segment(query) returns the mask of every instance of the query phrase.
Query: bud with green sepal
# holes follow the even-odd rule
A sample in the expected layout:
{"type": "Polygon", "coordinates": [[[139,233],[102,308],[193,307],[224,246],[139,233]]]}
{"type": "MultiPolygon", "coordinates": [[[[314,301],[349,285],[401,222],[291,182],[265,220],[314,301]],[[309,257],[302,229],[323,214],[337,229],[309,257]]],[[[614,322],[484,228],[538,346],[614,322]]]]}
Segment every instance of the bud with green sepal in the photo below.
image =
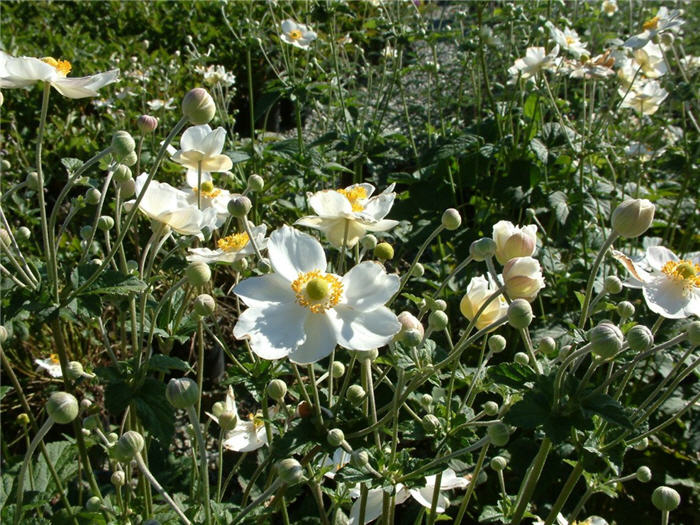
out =
{"type": "Polygon", "coordinates": [[[193,286],[202,286],[211,280],[211,271],[208,265],[203,262],[192,262],[187,268],[185,273],[189,284],[193,286]]]}
{"type": "Polygon", "coordinates": [[[199,399],[199,389],[196,382],[188,378],[172,378],[169,382],[166,388],[166,397],[170,404],[179,409],[186,409],[196,404],[199,399]]]}
{"type": "Polygon", "coordinates": [[[523,299],[517,299],[512,301],[507,310],[507,318],[510,325],[517,329],[523,329],[529,326],[533,319],[533,314],[531,306],[529,302],[523,299]]]}
{"type": "Polygon", "coordinates": [[[452,231],[458,229],[461,225],[462,220],[460,215],[458,211],[454,208],[450,208],[445,210],[442,216],[441,221],[442,226],[446,229],[452,231]]]}
{"type": "Polygon", "coordinates": [[[196,125],[203,125],[209,123],[214,117],[216,110],[216,106],[214,101],[210,94],[203,88],[194,88],[185,95],[182,102],[182,111],[184,116],[187,117],[191,124],[196,125]]]}

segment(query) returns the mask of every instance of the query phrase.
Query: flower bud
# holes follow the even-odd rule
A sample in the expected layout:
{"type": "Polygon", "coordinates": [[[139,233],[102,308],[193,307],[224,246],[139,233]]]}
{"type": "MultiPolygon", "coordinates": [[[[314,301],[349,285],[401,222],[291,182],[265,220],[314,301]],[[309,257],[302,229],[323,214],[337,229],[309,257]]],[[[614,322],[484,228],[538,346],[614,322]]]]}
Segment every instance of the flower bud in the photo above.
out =
{"type": "Polygon", "coordinates": [[[83,367],[81,363],[77,361],[69,361],[66,371],[66,375],[69,379],[74,380],[78,379],[85,375],[83,367]]]}
{"type": "Polygon", "coordinates": [[[426,393],[421,396],[419,401],[422,407],[426,408],[427,409],[432,405],[433,401],[433,399],[431,395],[426,393]]]}
{"type": "Polygon", "coordinates": [[[469,252],[473,260],[479,262],[483,261],[494,256],[496,249],[496,243],[490,238],[485,237],[475,241],[470,245],[469,252]]]}
{"type": "Polygon", "coordinates": [[[269,259],[264,258],[257,261],[257,268],[260,272],[264,274],[269,273],[271,269],[271,265],[269,259]]]}
{"type": "Polygon", "coordinates": [[[135,431],[127,431],[120,437],[111,449],[113,455],[120,463],[128,463],[138,454],[143,450],[145,442],[143,436],[139,433],[135,431]]]}
{"type": "Polygon", "coordinates": [[[482,406],[483,410],[486,415],[491,417],[496,416],[499,412],[499,404],[493,401],[488,401],[482,406]]]}
{"type": "Polygon", "coordinates": [[[368,453],[364,450],[354,450],[351,455],[350,460],[351,465],[356,468],[361,469],[369,463],[369,457],[368,453]]]}
{"type": "Polygon", "coordinates": [[[658,509],[662,511],[671,511],[675,509],[679,506],[681,499],[679,493],[675,490],[666,486],[659,486],[654,491],[651,498],[653,505],[658,509]]]}
{"type": "Polygon", "coordinates": [[[373,361],[376,360],[379,354],[377,349],[374,348],[366,351],[360,350],[355,351],[355,355],[357,359],[361,362],[365,360],[373,361]]]}
{"type": "Polygon", "coordinates": [[[213,99],[209,93],[203,88],[194,88],[185,95],[182,102],[182,111],[184,116],[188,118],[191,124],[196,125],[201,125],[209,123],[213,118],[216,111],[216,107],[213,99]]]}
{"type": "Polygon", "coordinates": [[[620,279],[616,276],[607,276],[604,281],[604,290],[609,294],[619,294],[622,290],[622,283],[620,279]]]}
{"type": "Polygon", "coordinates": [[[212,404],[212,413],[217,419],[220,415],[226,411],[226,403],[221,401],[219,401],[212,404]]]}
{"type": "Polygon", "coordinates": [[[428,318],[428,323],[430,328],[435,331],[439,331],[443,330],[447,327],[449,319],[445,312],[438,310],[431,312],[428,318]]]}
{"type": "Polygon", "coordinates": [[[189,378],[182,377],[184,378],[172,378],[169,382],[166,388],[166,397],[170,404],[179,409],[185,409],[194,405],[199,400],[199,389],[196,382],[189,378]]]}
{"type": "MultiPolygon", "coordinates": [[[[83,398],[80,402],[80,411],[83,412],[89,410],[93,405],[93,403],[91,399],[87,398],[83,398]]],[[[83,372],[84,375],[89,375],[87,374],[83,372]]],[[[94,375],[90,376],[94,378],[94,375]]]]}
{"type": "Polygon", "coordinates": [[[236,427],[238,420],[236,413],[232,411],[223,411],[218,417],[218,422],[221,429],[225,432],[232,430],[236,427]]]}
{"type": "Polygon", "coordinates": [[[158,125],[158,118],[148,115],[141,115],[137,120],[137,126],[141,133],[145,134],[154,132],[158,125]]]}
{"type": "Polygon", "coordinates": [[[539,342],[538,351],[545,355],[549,356],[553,355],[556,350],[556,344],[555,340],[551,337],[543,337],[539,342]]]}
{"type": "Polygon", "coordinates": [[[264,180],[260,175],[254,174],[248,178],[247,185],[248,189],[253,192],[258,192],[263,190],[264,186],[264,180]]]}
{"type": "Polygon", "coordinates": [[[688,325],[687,330],[687,334],[690,344],[696,346],[700,346],[700,321],[693,321],[688,325]]]}
{"type": "Polygon", "coordinates": [[[595,327],[591,329],[588,333],[592,353],[603,359],[607,359],[612,357],[621,349],[623,341],[623,337],[618,327],[607,321],[603,321],[595,327]]]}
{"type": "Polygon", "coordinates": [[[636,474],[636,479],[640,482],[645,483],[649,482],[652,478],[652,473],[648,466],[642,466],[637,469],[636,474]]]}
{"type": "Polygon", "coordinates": [[[537,229],[536,225],[530,225],[522,227],[515,226],[509,221],[500,221],[493,226],[493,232],[492,236],[496,246],[495,253],[496,259],[500,264],[504,265],[509,261],[517,257],[526,257],[530,256],[535,252],[537,239],[536,235],[537,229]]]}
{"type": "Polygon", "coordinates": [[[372,234],[368,234],[361,238],[360,243],[362,247],[366,250],[372,250],[376,247],[378,242],[376,237],[372,234]]]}
{"type": "Polygon", "coordinates": [[[118,159],[123,158],[135,150],[136,145],[132,136],[126,131],[118,131],[113,135],[111,145],[114,156],[118,159]]]}
{"type": "Polygon", "coordinates": [[[529,362],[529,357],[526,353],[522,352],[516,352],[514,356],[514,362],[521,365],[527,365],[529,362]]]}
{"type": "Polygon", "coordinates": [[[529,326],[533,319],[532,309],[528,301],[521,299],[516,299],[508,306],[507,315],[508,321],[511,326],[517,329],[523,329],[529,326]]]}
{"type": "Polygon", "coordinates": [[[646,449],[649,445],[649,441],[646,437],[642,439],[633,444],[633,448],[638,451],[642,451],[646,449]]]}
{"type": "Polygon", "coordinates": [[[99,497],[95,496],[91,496],[86,502],[85,507],[88,512],[101,512],[102,504],[99,497]]]}
{"type": "Polygon", "coordinates": [[[81,239],[85,240],[89,239],[92,233],[92,227],[88,225],[84,225],[86,226],[81,227],[79,231],[79,236],[80,234],[81,239]]]}
{"type": "Polygon", "coordinates": [[[209,282],[211,275],[211,271],[208,265],[203,262],[193,262],[186,268],[186,277],[190,285],[195,286],[201,286],[209,282]]]}
{"type": "Polygon", "coordinates": [[[126,165],[121,163],[114,168],[113,175],[114,182],[121,183],[132,178],[132,172],[130,168],[126,165]]]}
{"type": "Polygon", "coordinates": [[[32,171],[27,174],[25,181],[28,188],[35,191],[40,188],[39,181],[39,177],[37,171],[32,171]]]}
{"type": "Polygon", "coordinates": [[[300,463],[296,460],[292,458],[288,458],[277,462],[276,468],[281,480],[289,485],[294,485],[304,480],[303,469],[300,463]]]}
{"type": "Polygon", "coordinates": [[[654,217],[655,207],[651,202],[646,199],[627,199],[618,205],[613,212],[611,220],[613,230],[620,236],[624,238],[633,238],[637,237],[646,231],[651,225],[654,217]]]}
{"type": "Polygon", "coordinates": [[[131,178],[119,183],[120,194],[122,198],[128,198],[134,195],[136,187],[135,184],[135,179],[131,178]]]}
{"type": "Polygon", "coordinates": [[[394,256],[394,249],[389,243],[383,242],[376,245],[373,251],[374,257],[382,261],[392,260],[394,256]]]}
{"type": "Polygon", "coordinates": [[[502,273],[506,292],[511,299],[524,299],[530,302],[534,301],[538,293],[545,285],[539,262],[535,259],[531,257],[517,257],[508,261],[505,265],[502,273]]]}
{"type": "Polygon", "coordinates": [[[31,236],[31,231],[25,226],[20,226],[15,233],[15,236],[18,241],[24,241],[28,240],[31,236]]]}
{"type": "Polygon", "coordinates": [[[110,479],[111,483],[116,487],[120,487],[126,484],[126,477],[124,472],[120,470],[117,471],[113,472],[110,479]]]}
{"type": "Polygon", "coordinates": [[[216,307],[216,303],[213,297],[207,294],[201,294],[194,300],[194,310],[196,314],[202,317],[206,317],[214,313],[216,307]]]}
{"type": "Polygon", "coordinates": [[[505,446],[508,443],[510,435],[508,428],[504,423],[498,422],[488,426],[487,430],[487,434],[492,444],[499,447],[505,446]]]}
{"type": "Polygon", "coordinates": [[[232,265],[233,269],[237,272],[242,272],[246,270],[249,266],[247,259],[243,258],[236,260],[232,265]]]}
{"type": "Polygon", "coordinates": [[[8,333],[6,328],[2,325],[0,325],[0,344],[5,343],[8,338],[8,333]]]}
{"type": "Polygon", "coordinates": [[[433,434],[437,432],[441,427],[439,419],[435,415],[431,414],[426,414],[421,420],[423,428],[424,428],[425,432],[429,434],[433,434]]]}
{"type": "Polygon", "coordinates": [[[501,456],[497,456],[491,459],[490,465],[491,469],[492,469],[497,472],[502,471],[506,468],[507,464],[507,459],[501,456]]]}
{"type": "Polygon", "coordinates": [[[252,206],[251,202],[249,198],[242,196],[232,198],[228,203],[227,208],[228,212],[233,216],[237,218],[242,218],[246,216],[249,212],[252,206]]]}
{"type": "Polygon", "coordinates": [[[334,361],[331,368],[331,373],[332,377],[336,379],[342,377],[345,373],[345,366],[342,362],[338,361],[334,361]]]}
{"type": "Polygon", "coordinates": [[[56,392],[51,395],[46,404],[46,410],[50,418],[57,423],[62,424],[66,424],[71,422],[78,416],[79,410],[79,405],[77,399],[72,395],[66,392],[56,392]]]}
{"type": "Polygon", "coordinates": [[[328,431],[327,436],[327,442],[330,446],[335,447],[339,447],[345,440],[344,434],[342,430],[337,428],[335,428],[328,431]]]}
{"type": "Polygon", "coordinates": [[[643,325],[636,325],[630,329],[626,335],[627,342],[631,350],[639,352],[648,350],[654,344],[654,336],[650,329],[643,325]]]}
{"type": "Polygon", "coordinates": [[[8,246],[12,243],[11,238],[7,230],[3,228],[1,229],[0,230],[0,241],[4,244],[8,246]]]}
{"type": "Polygon", "coordinates": [[[441,219],[442,226],[446,229],[452,231],[458,229],[460,226],[462,221],[461,217],[459,213],[456,209],[452,208],[447,208],[444,212],[441,219]]]}
{"type": "Polygon", "coordinates": [[[424,266],[420,263],[416,263],[412,270],[411,275],[414,277],[421,277],[425,274],[425,270],[424,266]]]}
{"type": "Polygon", "coordinates": [[[85,199],[87,203],[91,205],[95,205],[99,203],[101,196],[101,192],[95,188],[90,188],[85,195],[85,199]]]}
{"type": "Polygon", "coordinates": [[[280,379],[273,379],[268,383],[267,388],[267,393],[269,397],[281,403],[287,392],[287,386],[285,382],[280,379]]]}
{"type": "Polygon", "coordinates": [[[628,319],[632,317],[635,312],[635,308],[633,304],[627,301],[622,301],[618,303],[616,309],[622,320],[628,319]]]}
{"type": "Polygon", "coordinates": [[[346,396],[349,402],[354,406],[356,406],[363,402],[366,396],[365,390],[359,385],[351,385],[347,390],[346,396]]]}
{"type": "Polygon", "coordinates": [[[403,311],[396,317],[401,325],[401,330],[394,337],[394,339],[408,345],[406,338],[406,333],[411,330],[418,333],[420,338],[417,344],[420,343],[424,334],[424,329],[421,323],[414,315],[407,311],[403,311]]]}
{"type": "Polygon", "coordinates": [[[101,231],[108,231],[113,228],[115,223],[113,218],[107,215],[103,215],[98,219],[97,226],[101,231]]]}
{"type": "Polygon", "coordinates": [[[29,416],[25,413],[20,413],[17,417],[16,419],[17,423],[21,425],[21,426],[25,426],[29,424],[30,420],[29,416]]]}
{"type": "Polygon", "coordinates": [[[134,166],[137,162],[138,158],[136,153],[137,152],[133,151],[121,158],[121,163],[127,166],[128,167],[134,166]]]}
{"type": "Polygon", "coordinates": [[[407,346],[412,348],[418,346],[422,342],[424,335],[423,330],[419,331],[415,329],[409,329],[404,332],[402,336],[401,342],[407,346]]]}
{"type": "Polygon", "coordinates": [[[499,353],[505,350],[507,344],[506,340],[503,336],[499,335],[494,335],[488,338],[488,344],[489,350],[495,354],[499,353]]]}
{"type": "Polygon", "coordinates": [[[436,299],[438,300],[433,301],[433,303],[431,306],[432,309],[436,311],[446,311],[447,307],[447,305],[446,301],[441,299],[436,299]]]}

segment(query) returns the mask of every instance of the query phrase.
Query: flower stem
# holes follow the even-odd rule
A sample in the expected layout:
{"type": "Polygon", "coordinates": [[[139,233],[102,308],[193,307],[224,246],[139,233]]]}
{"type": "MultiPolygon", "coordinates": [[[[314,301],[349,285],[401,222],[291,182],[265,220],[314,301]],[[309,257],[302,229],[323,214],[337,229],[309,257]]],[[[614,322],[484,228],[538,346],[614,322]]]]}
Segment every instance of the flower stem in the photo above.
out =
{"type": "Polygon", "coordinates": [[[546,461],[547,457],[552,446],[551,440],[546,436],[541,444],[540,448],[531,465],[529,468],[518,495],[516,508],[510,523],[512,525],[519,525],[532,496],[546,461]]]}
{"type": "Polygon", "coordinates": [[[582,460],[579,460],[570,474],[566,482],[545,521],[545,525],[552,525],[560,511],[570,495],[583,472],[584,469],[582,460]]]}
{"type": "Polygon", "coordinates": [[[208,464],[206,446],[197,414],[193,406],[189,406],[187,410],[190,421],[194,429],[196,438],[200,449],[200,472],[201,496],[205,511],[205,521],[206,525],[210,525],[212,521],[210,503],[209,485],[208,464]]]}
{"type": "Polygon", "coordinates": [[[578,327],[580,329],[585,328],[586,322],[588,316],[590,303],[594,284],[598,269],[608,249],[618,237],[618,234],[612,231],[599,250],[590,272],[583,303],[581,310],[581,315],[578,327]]]}
{"type": "Polygon", "coordinates": [[[22,503],[24,488],[24,480],[28,466],[31,461],[32,456],[36,448],[52,427],[55,422],[49,417],[39,430],[31,442],[25,454],[17,480],[16,506],[13,524],[17,525],[20,523],[22,516],[22,503]]]}
{"type": "MultiPolygon", "coordinates": [[[[175,502],[169,495],[152,474],[145,463],[140,453],[136,453],[135,459],[139,468],[144,476],[149,482],[163,498],[178,516],[182,522],[188,525],[192,524],[175,502]]],[[[207,502],[207,509],[208,507],[208,500],[207,502]]]]}
{"type": "Polygon", "coordinates": [[[470,499],[476,486],[478,477],[483,465],[487,451],[490,445],[490,440],[487,440],[482,447],[475,466],[472,472],[472,477],[459,509],[458,514],[455,520],[455,525],[459,525],[461,523],[465,513],[470,499]]]}

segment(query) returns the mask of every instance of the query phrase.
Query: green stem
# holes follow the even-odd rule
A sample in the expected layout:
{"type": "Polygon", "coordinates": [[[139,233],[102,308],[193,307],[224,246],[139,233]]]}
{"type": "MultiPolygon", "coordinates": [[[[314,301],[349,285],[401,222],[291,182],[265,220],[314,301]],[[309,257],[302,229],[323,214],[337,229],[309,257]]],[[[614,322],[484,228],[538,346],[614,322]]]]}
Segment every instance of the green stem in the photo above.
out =
{"type": "Polygon", "coordinates": [[[472,473],[471,481],[467,487],[467,490],[460,506],[458,514],[455,520],[455,525],[460,525],[464,516],[470,499],[477,484],[478,477],[483,465],[490,444],[490,440],[487,440],[483,446],[478,457],[477,462],[472,473]]]}
{"type": "Polygon", "coordinates": [[[193,406],[189,406],[187,410],[190,421],[194,429],[196,438],[200,449],[200,478],[202,502],[205,510],[205,521],[206,525],[210,525],[212,521],[210,503],[209,485],[208,464],[206,446],[197,414],[193,406]]]}
{"type": "Polygon", "coordinates": [[[533,494],[549,453],[553,444],[548,437],[545,437],[541,444],[540,448],[531,465],[529,468],[518,495],[516,508],[510,523],[512,525],[518,525],[522,520],[523,516],[533,494]]]}
{"type": "Polygon", "coordinates": [[[36,448],[43,439],[54,424],[54,420],[49,417],[39,430],[31,442],[25,454],[17,480],[17,484],[16,505],[13,524],[17,525],[20,523],[22,516],[22,503],[24,488],[24,480],[28,466],[31,461],[32,456],[36,448]]]}
{"type": "MultiPolygon", "coordinates": [[[[159,483],[149,470],[140,453],[136,453],[135,459],[139,468],[144,476],[173,510],[177,514],[181,521],[187,525],[191,525],[190,521],[179,507],[159,483]]],[[[208,508],[208,501],[207,506],[208,508]]]]}
{"type": "Polygon", "coordinates": [[[437,514],[436,512],[437,504],[439,499],[440,489],[443,471],[440,472],[435,475],[435,484],[432,495],[431,502],[430,512],[428,520],[428,525],[434,525],[437,514]]]}
{"type": "Polygon", "coordinates": [[[581,315],[578,327],[580,329],[585,328],[587,318],[594,284],[598,269],[608,249],[618,237],[618,234],[612,231],[599,250],[590,272],[583,303],[581,310],[581,315]]]}
{"type": "Polygon", "coordinates": [[[579,460],[570,474],[566,482],[552,508],[545,521],[545,525],[552,525],[564,505],[582,474],[584,469],[583,462],[579,460]]]}

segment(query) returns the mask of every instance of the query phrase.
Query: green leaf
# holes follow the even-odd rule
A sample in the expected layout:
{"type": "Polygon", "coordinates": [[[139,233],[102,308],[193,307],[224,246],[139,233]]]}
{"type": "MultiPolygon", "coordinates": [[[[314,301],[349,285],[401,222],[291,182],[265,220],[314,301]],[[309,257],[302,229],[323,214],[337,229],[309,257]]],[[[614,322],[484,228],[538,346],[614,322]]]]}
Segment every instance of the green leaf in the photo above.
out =
{"type": "Polygon", "coordinates": [[[524,389],[525,383],[534,382],[537,376],[535,372],[528,366],[515,363],[501,363],[501,364],[489,367],[487,370],[487,377],[495,383],[506,385],[519,390],[524,389]]]}
{"type": "Polygon", "coordinates": [[[555,216],[560,224],[564,225],[569,215],[569,209],[566,196],[563,192],[559,191],[555,191],[554,193],[550,194],[548,199],[550,204],[554,210],[555,216]]]}
{"type": "Polygon", "coordinates": [[[191,368],[188,363],[176,357],[162,354],[156,354],[151,357],[148,364],[150,370],[167,373],[171,370],[187,371],[191,368]]]}
{"type": "MultiPolygon", "coordinates": [[[[114,270],[106,270],[85,290],[80,295],[94,294],[107,295],[127,295],[131,293],[139,293],[144,291],[147,286],[144,282],[131,275],[124,274],[114,270]]],[[[71,274],[71,283],[75,289],[81,286],[100,266],[93,263],[89,263],[78,266],[71,274]]]]}
{"type": "MultiPolygon", "coordinates": [[[[77,474],[78,468],[77,448],[73,443],[66,441],[60,441],[46,444],[47,453],[60,479],[65,480],[74,478],[77,474]]],[[[36,492],[42,493],[56,490],[55,483],[49,469],[43,454],[39,454],[34,467],[33,473],[34,487],[36,492]]],[[[25,490],[30,484],[26,481],[25,490]]]]}
{"type": "Polygon", "coordinates": [[[0,508],[2,508],[9,497],[12,490],[12,488],[16,475],[11,475],[5,472],[3,472],[0,481],[0,508]]]}
{"type": "Polygon", "coordinates": [[[171,441],[174,434],[174,428],[175,416],[173,407],[169,404],[165,396],[165,385],[154,378],[147,378],[139,390],[134,397],[132,401],[136,409],[136,412],[143,425],[163,446],[167,446],[171,441]]]}
{"type": "Polygon", "coordinates": [[[61,163],[67,170],[70,177],[85,163],[81,160],[76,158],[61,158],[61,163]]]}
{"type": "Polygon", "coordinates": [[[11,390],[12,390],[12,387],[7,385],[3,385],[1,386],[0,387],[0,400],[2,400],[7,393],[11,390]]]}
{"type": "Polygon", "coordinates": [[[589,416],[593,414],[597,414],[608,422],[625,428],[631,430],[635,429],[623,406],[617,401],[611,397],[602,393],[582,398],[581,407],[583,414],[589,416]]]}

